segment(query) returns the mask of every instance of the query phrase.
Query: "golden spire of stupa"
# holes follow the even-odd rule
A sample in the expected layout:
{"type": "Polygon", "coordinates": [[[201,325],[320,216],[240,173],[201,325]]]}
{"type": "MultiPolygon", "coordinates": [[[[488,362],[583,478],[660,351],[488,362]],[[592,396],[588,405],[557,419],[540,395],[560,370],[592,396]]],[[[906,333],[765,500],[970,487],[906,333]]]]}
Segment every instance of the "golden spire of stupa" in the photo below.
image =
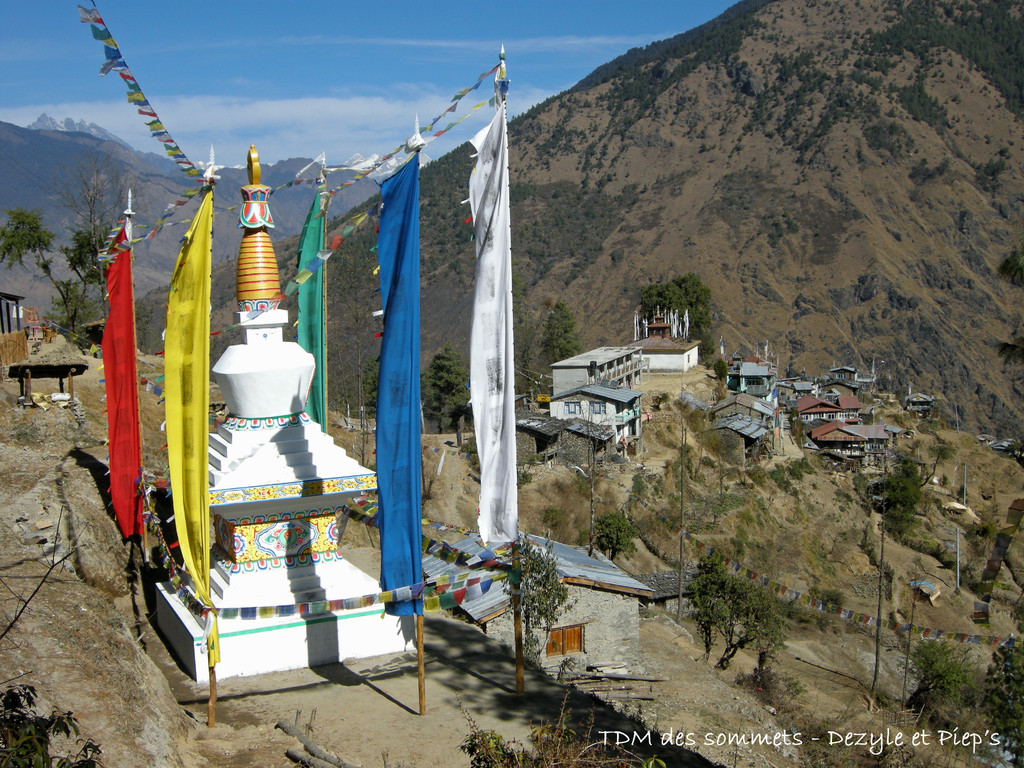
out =
{"type": "Polygon", "coordinates": [[[248,157],[248,168],[249,184],[240,189],[243,200],[239,215],[239,224],[244,230],[239,250],[236,275],[236,299],[240,311],[272,309],[276,307],[280,299],[280,282],[275,253],[266,229],[274,226],[268,203],[272,188],[261,184],[259,157],[254,145],[250,145],[248,157]]]}

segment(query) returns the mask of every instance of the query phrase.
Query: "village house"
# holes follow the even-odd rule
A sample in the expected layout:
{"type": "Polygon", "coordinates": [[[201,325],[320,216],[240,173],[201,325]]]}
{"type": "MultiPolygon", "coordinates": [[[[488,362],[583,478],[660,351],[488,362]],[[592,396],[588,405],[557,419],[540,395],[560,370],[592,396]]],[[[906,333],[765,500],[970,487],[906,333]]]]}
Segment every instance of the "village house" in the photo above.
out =
{"type": "Polygon", "coordinates": [[[780,407],[787,411],[795,408],[797,400],[801,397],[808,396],[816,396],[816,385],[812,382],[801,379],[784,379],[778,381],[777,386],[780,407]]]}
{"type": "Polygon", "coordinates": [[[560,438],[568,423],[563,420],[552,418],[541,412],[517,413],[516,430],[517,463],[521,465],[531,460],[550,461],[558,455],[560,444],[560,438]]]}
{"type": "Polygon", "coordinates": [[[640,349],[629,347],[601,347],[552,364],[552,385],[550,395],[553,397],[568,390],[604,381],[611,382],[624,387],[630,387],[635,383],[640,383],[644,372],[642,355],[640,349]]]}
{"type": "Polygon", "coordinates": [[[743,393],[766,400],[770,400],[777,396],[776,385],[778,376],[776,366],[757,357],[744,360],[734,360],[727,373],[727,387],[730,391],[743,393]]]}
{"type": "Polygon", "coordinates": [[[709,413],[716,417],[722,417],[736,413],[765,422],[769,425],[774,418],[775,410],[771,403],[744,393],[736,393],[722,400],[710,408],[709,413]]]}
{"type": "Polygon", "coordinates": [[[571,433],[596,434],[592,428],[601,433],[610,433],[615,445],[625,447],[639,443],[642,439],[642,415],[640,405],[641,392],[622,386],[615,386],[608,381],[567,390],[553,396],[550,403],[550,417],[575,423],[565,428],[571,433]]]}
{"type": "Polygon", "coordinates": [[[881,462],[891,440],[891,434],[885,425],[846,424],[839,421],[830,421],[811,430],[809,437],[816,448],[823,453],[830,454],[839,459],[858,461],[863,464],[876,464],[881,462]]]}
{"type": "Polygon", "coordinates": [[[935,405],[935,398],[920,392],[907,395],[904,402],[904,409],[916,414],[922,418],[926,418],[930,416],[935,405]]]}
{"type": "Polygon", "coordinates": [[[872,372],[868,374],[858,372],[857,368],[850,366],[841,366],[830,369],[829,376],[832,380],[838,381],[851,382],[861,387],[873,385],[876,380],[876,376],[874,372],[874,363],[872,363],[872,372]]]}
{"type": "Polygon", "coordinates": [[[827,400],[834,401],[843,396],[857,396],[860,392],[864,390],[865,385],[856,381],[847,379],[839,379],[827,378],[819,383],[818,388],[818,396],[827,400]]]}
{"type": "Polygon", "coordinates": [[[860,418],[861,405],[857,397],[845,396],[838,398],[837,402],[831,402],[823,399],[805,395],[797,400],[796,409],[801,421],[806,423],[815,419],[827,421],[858,422],[860,418]]]}
{"type": "Polygon", "coordinates": [[[723,454],[730,462],[743,463],[748,459],[757,460],[768,451],[767,441],[772,432],[770,427],[763,420],[738,413],[732,413],[714,420],[711,428],[718,431],[722,441],[723,454]]]}
{"type": "Polygon", "coordinates": [[[699,341],[677,341],[671,337],[669,324],[660,320],[647,325],[647,337],[630,342],[627,347],[640,350],[643,369],[651,373],[684,373],[699,363],[699,341]]]}
{"type": "MultiPolygon", "coordinates": [[[[639,663],[639,599],[649,597],[652,593],[648,587],[619,568],[597,550],[590,557],[585,548],[575,547],[529,534],[528,539],[554,557],[559,579],[569,590],[569,602],[551,629],[536,628],[532,631],[539,644],[542,667],[550,671],[557,670],[563,661],[570,660],[576,668],[582,670],[589,664],[615,662],[633,666],[639,663]]],[[[507,580],[499,582],[481,596],[467,599],[457,608],[510,651],[514,646],[514,628],[507,580]]],[[[423,569],[427,580],[455,573],[457,567],[439,558],[427,554],[423,558],[423,569]]],[[[474,535],[455,542],[454,547],[471,555],[486,551],[474,535]]]]}

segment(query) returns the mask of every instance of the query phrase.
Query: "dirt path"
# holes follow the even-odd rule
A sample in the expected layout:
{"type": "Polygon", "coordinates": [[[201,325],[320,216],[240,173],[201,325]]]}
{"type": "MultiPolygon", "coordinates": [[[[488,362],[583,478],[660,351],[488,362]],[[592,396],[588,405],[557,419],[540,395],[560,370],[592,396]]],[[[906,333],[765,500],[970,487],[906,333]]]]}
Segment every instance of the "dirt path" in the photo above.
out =
{"type": "MultiPolygon", "coordinates": [[[[558,720],[565,696],[573,728],[582,733],[593,713],[592,739],[600,741],[599,730],[633,732],[642,728],[616,711],[533,670],[526,670],[526,696],[516,696],[514,663],[493,641],[473,626],[432,613],[425,618],[426,716],[418,715],[418,694],[415,653],[395,654],[322,667],[223,680],[218,685],[217,727],[205,729],[207,687],[196,685],[181,672],[158,640],[148,643],[150,652],[172,685],[175,696],[196,722],[195,737],[206,758],[221,768],[288,765],[283,749],[299,744],[271,727],[280,719],[310,728],[313,740],[344,759],[363,767],[457,766],[469,763],[458,747],[470,730],[469,717],[483,730],[495,730],[505,737],[528,745],[531,728],[558,720]]],[[[655,753],[670,766],[702,767],[715,765],[698,755],[676,748],[659,746],[634,750],[643,757],[655,753]]]]}

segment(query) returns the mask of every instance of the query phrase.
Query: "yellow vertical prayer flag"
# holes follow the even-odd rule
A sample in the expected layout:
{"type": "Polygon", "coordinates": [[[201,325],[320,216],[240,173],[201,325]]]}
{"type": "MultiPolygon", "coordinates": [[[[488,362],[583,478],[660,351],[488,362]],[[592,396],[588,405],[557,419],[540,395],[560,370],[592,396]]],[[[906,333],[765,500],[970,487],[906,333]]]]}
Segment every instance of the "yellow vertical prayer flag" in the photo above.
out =
{"type": "MultiPolygon", "coordinates": [[[[197,598],[207,610],[213,608],[210,592],[210,529],[207,462],[210,359],[209,338],[210,318],[209,314],[213,213],[212,188],[206,191],[180,250],[168,296],[165,341],[165,383],[167,444],[176,530],[185,569],[192,578],[197,598]]],[[[206,630],[210,668],[219,661],[219,646],[215,612],[209,611],[206,630]]]]}

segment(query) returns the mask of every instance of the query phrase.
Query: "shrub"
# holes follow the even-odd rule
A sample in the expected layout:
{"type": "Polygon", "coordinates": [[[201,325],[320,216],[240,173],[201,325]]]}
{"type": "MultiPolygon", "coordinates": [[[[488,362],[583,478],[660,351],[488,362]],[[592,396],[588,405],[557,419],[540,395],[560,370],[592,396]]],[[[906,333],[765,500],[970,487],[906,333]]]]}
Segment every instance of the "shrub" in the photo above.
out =
{"type": "Polygon", "coordinates": [[[15,768],[35,768],[40,765],[55,768],[97,768],[100,764],[97,758],[101,751],[98,745],[90,739],[85,741],[76,753],[63,756],[52,755],[51,742],[54,737],[74,738],[78,736],[79,730],[77,720],[70,711],[61,713],[55,710],[48,716],[42,716],[36,712],[35,704],[37,696],[34,688],[26,685],[8,687],[0,697],[0,766],[15,768]]]}

